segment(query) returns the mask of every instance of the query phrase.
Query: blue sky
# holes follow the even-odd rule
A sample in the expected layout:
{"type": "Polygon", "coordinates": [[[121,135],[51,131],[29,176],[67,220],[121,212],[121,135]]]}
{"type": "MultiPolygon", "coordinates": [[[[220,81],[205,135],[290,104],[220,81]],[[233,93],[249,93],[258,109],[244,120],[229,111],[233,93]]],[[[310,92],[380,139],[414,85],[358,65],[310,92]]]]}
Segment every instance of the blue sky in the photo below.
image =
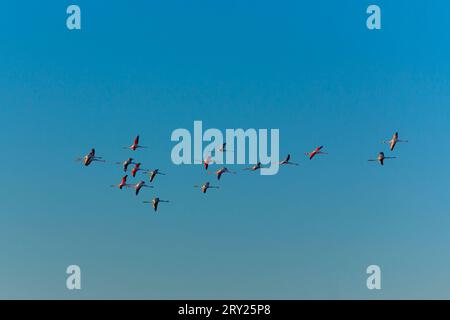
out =
{"type": "Polygon", "coordinates": [[[311,299],[450,298],[449,208],[449,158],[450,44],[448,36],[450,3],[446,1],[258,1],[134,1],[81,1],[82,31],[68,31],[65,25],[66,9],[72,2],[56,1],[39,2],[3,1],[0,16],[0,137],[2,156],[0,195],[0,298],[226,298],[311,299]],[[191,186],[211,178],[198,166],[176,166],[171,163],[171,132],[178,127],[192,129],[194,120],[202,120],[205,128],[280,128],[280,154],[290,153],[301,166],[284,168],[275,176],[258,176],[243,171],[220,180],[221,189],[203,195],[191,186]],[[158,177],[155,189],[145,190],[138,199],[130,192],[108,188],[123,175],[111,162],[122,161],[132,153],[121,149],[138,133],[149,148],[136,154],[147,167],[159,167],[169,175],[158,177]],[[379,142],[390,137],[395,130],[411,142],[395,149],[396,158],[383,167],[366,161],[387,148],[379,142]],[[377,3],[382,9],[382,30],[370,32],[365,25],[367,5],[377,3]],[[366,266],[377,263],[382,268],[382,291],[366,290],[366,266]],[[65,286],[67,265],[78,264],[82,271],[82,291],[68,291],[65,286]],[[87,153],[92,146],[110,162],[85,168],[72,160],[87,153]],[[172,202],[162,204],[157,215],[140,202],[155,195],[172,202]],[[309,162],[304,153],[323,143],[330,154],[309,162]]]}

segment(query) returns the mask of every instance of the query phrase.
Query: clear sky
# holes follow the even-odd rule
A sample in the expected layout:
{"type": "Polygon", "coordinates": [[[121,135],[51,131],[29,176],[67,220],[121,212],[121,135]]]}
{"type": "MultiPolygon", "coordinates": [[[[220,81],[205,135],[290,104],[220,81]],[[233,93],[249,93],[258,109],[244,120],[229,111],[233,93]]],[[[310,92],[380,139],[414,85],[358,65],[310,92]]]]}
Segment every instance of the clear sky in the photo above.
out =
{"type": "Polygon", "coordinates": [[[0,212],[0,298],[247,298],[304,299],[450,298],[450,207],[449,203],[450,39],[449,1],[376,0],[264,1],[72,1],[82,8],[82,31],[68,31],[65,24],[68,1],[1,1],[0,22],[0,130],[1,157],[0,212]],[[290,153],[301,166],[284,168],[276,176],[262,176],[241,171],[224,177],[219,189],[204,195],[191,186],[212,179],[200,166],[174,166],[170,160],[170,133],[177,128],[192,128],[194,120],[202,120],[205,128],[280,128],[280,154],[290,153]],[[109,188],[123,175],[113,162],[124,160],[133,153],[122,149],[137,133],[149,148],[134,154],[146,167],[158,167],[169,174],[158,177],[154,189],[144,190],[137,199],[132,192],[109,188]],[[381,151],[392,154],[380,141],[391,137],[395,130],[410,143],[398,145],[393,154],[398,157],[382,167],[366,161],[381,151]],[[370,32],[366,27],[366,7],[374,2],[382,9],[382,30],[370,32]],[[68,291],[65,286],[67,265],[78,264],[82,271],[82,291],[68,291]],[[382,269],[382,290],[367,290],[365,269],[375,263],[382,269]],[[73,161],[93,147],[110,162],[86,167],[73,161]],[[162,204],[157,214],[140,202],[156,195],[172,202],[162,204]],[[304,153],[322,144],[330,154],[309,161],[304,153]]]}

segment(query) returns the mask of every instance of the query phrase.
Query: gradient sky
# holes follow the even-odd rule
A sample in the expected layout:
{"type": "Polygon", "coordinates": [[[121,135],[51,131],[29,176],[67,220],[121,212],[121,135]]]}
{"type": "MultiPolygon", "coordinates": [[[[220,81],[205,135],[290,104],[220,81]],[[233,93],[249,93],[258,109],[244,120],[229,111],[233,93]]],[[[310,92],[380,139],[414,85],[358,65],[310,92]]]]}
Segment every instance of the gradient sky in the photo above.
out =
{"type": "Polygon", "coordinates": [[[267,1],[93,1],[1,1],[0,22],[0,130],[1,157],[0,212],[0,298],[182,298],[313,299],[450,298],[449,122],[450,80],[450,1],[375,0],[267,1]],[[191,186],[212,179],[198,166],[176,166],[171,163],[171,132],[178,127],[192,130],[193,120],[202,120],[205,128],[279,128],[281,154],[291,153],[300,166],[284,168],[274,177],[241,172],[223,177],[220,187],[205,196],[191,186]],[[169,175],[158,177],[155,189],[144,190],[137,200],[132,192],[108,188],[123,175],[113,162],[122,161],[133,153],[122,149],[138,133],[149,148],[134,155],[148,167],[159,167],[169,175]],[[382,151],[392,154],[381,142],[396,131],[411,143],[398,145],[394,159],[383,167],[366,161],[382,151]],[[366,7],[374,2],[382,8],[382,31],[369,31],[366,27],[366,7]],[[65,24],[67,5],[77,3],[82,11],[82,31],[68,31],[65,24]],[[67,265],[78,264],[82,271],[82,291],[68,291],[65,286],[67,265]],[[382,290],[367,290],[365,268],[374,263],[382,268],[382,290]],[[93,147],[110,162],[86,167],[73,161],[93,147]],[[162,204],[157,214],[140,202],[157,195],[172,202],[162,204]],[[309,161],[304,153],[323,143],[329,155],[309,161]]]}

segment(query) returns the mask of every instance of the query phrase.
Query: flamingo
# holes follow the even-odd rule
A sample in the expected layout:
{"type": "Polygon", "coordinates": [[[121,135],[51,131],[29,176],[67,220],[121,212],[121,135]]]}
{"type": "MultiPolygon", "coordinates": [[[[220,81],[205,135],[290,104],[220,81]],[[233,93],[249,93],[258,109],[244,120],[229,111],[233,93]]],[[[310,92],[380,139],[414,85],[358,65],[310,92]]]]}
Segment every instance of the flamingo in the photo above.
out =
{"type": "Polygon", "coordinates": [[[128,166],[132,164],[137,164],[133,162],[135,160],[132,158],[128,158],[127,160],[122,163],[120,162],[116,162],[116,164],[121,164],[123,167],[124,172],[127,172],[128,166]]]}
{"type": "Polygon", "coordinates": [[[398,137],[398,132],[395,132],[391,140],[385,141],[382,142],[390,145],[390,150],[393,151],[395,147],[398,142],[402,143],[406,143],[409,141],[407,140],[399,140],[398,137]]]}
{"type": "Polygon", "coordinates": [[[142,169],[141,167],[141,163],[136,163],[131,172],[132,176],[135,177],[137,172],[140,171],[147,171],[146,169],[142,169]]]}
{"type": "Polygon", "coordinates": [[[102,157],[96,157],[95,154],[95,150],[96,149],[92,148],[89,154],[85,156],[82,158],[77,158],[76,161],[82,161],[85,166],[89,166],[92,162],[96,161],[99,162],[107,162],[104,160],[102,160],[102,157]]]}
{"type": "Polygon", "coordinates": [[[255,171],[261,169],[261,162],[258,162],[257,164],[251,167],[245,168],[243,170],[255,171]]]}
{"type": "Polygon", "coordinates": [[[229,170],[227,169],[229,168],[223,167],[221,169],[217,170],[214,174],[218,175],[217,176],[217,179],[220,180],[220,179],[222,175],[222,174],[227,173],[236,174],[236,173],[229,170]]]}
{"type": "Polygon", "coordinates": [[[159,169],[155,169],[151,171],[146,170],[142,172],[147,173],[149,174],[150,182],[154,182],[153,181],[157,174],[161,175],[165,175],[165,173],[160,172],[159,169]]]}
{"type": "Polygon", "coordinates": [[[385,157],[384,152],[379,152],[379,155],[378,153],[377,159],[371,159],[367,161],[377,161],[383,166],[384,164],[384,160],[387,159],[394,159],[397,157],[385,157]]]}
{"type": "Polygon", "coordinates": [[[209,156],[204,160],[202,162],[204,166],[205,170],[208,170],[209,166],[211,163],[215,163],[214,159],[213,161],[212,158],[213,157],[209,156]]]}
{"type": "Polygon", "coordinates": [[[222,143],[222,147],[221,145],[217,150],[221,152],[232,152],[232,150],[228,150],[226,147],[226,143],[222,143]]]}
{"type": "MultiPolygon", "coordinates": [[[[219,189],[219,187],[218,186],[214,186],[210,185],[210,182],[208,182],[204,183],[204,184],[200,186],[202,193],[206,194],[207,189],[212,188],[219,189]]],[[[199,188],[199,186],[197,185],[195,185],[194,188],[199,188]]]]}
{"type": "Polygon", "coordinates": [[[199,163],[203,164],[203,165],[206,171],[207,170],[208,170],[210,164],[215,163],[215,160],[213,160],[211,155],[207,156],[204,160],[195,160],[195,163],[199,163]]]}
{"type": "Polygon", "coordinates": [[[290,162],[290,159],[291,157],[289,153],[286,158],[278,164],[283,165],[293,165],[297,166],[300,164],[296,163],[290,162]]]}
{"type": "Polygon", "coordinates": [[[139,134],[135,139],[132,145],[128,147],[123,147],[123,149],[132,149],[130,150],[135,151],[139,148],[147,148],[147,147],[139,145],[139,134]]]}
{"type": "Polygon", "coordinates": [[[324,146],[320,146],[318,147],[314,150],[314,151],[306,153],[307,157],[308,155],[310,160],[316,156],[318,154],[329,154],[321,151],[323,147],[324,146]]]}
{"type": "Polygon", "coordinates": [[[168,203],[170,201],[166,200],[162,200],[157,197],[155,198],[151,200],[153,201],[143,201],[143,203],[151,203],[153,207],[155,212],[157,211],[158,205],[160,202],[164,202],[168,203]]]}
{"type": "Polygon", "coordinates": [[[111,185],[111,187],[118,187],[119,189],[123,189],[123,187],[129,187],[133,185],[127,184],[127,181],[128,175],[126,175],[123,177],[122,178],[121,182],[117,185],[111,185]]]}
{"type": "Polygon", "coordinates": [[[143,187],[150,188],[154,188],[151,186],[149,186],[145,184],[145,181],[140,181],[140,182],[133,186],[133,187],[135,190],[136,197],[139,193],[140,191],[143,187]]]}

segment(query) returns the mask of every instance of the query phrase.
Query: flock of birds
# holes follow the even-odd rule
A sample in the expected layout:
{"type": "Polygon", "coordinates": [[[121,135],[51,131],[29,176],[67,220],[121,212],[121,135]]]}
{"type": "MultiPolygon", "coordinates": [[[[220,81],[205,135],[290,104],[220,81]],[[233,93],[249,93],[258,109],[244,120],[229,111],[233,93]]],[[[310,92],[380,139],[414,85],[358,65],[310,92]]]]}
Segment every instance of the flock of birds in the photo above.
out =
{"type": "MultiPolygon", "coordinates": [[[[158,169],[149,170],[141,168],[141,162],[136,162],[131,157],[123,162],[117,162],[115,163],[121,165],[124,172],[128,173],[128,168],[132,165],[131,174],[134,179],[139,171],[147,175],[151,184],[158,175],[166,175],[158,169]]],[[[153,188],[153,186],[147,184],[143,179],[135,184],[127,184],[128,174],[122,177],[120,184],[112,185],[110,187],[116,187],[121,190],[124,188],[133,188],[137,197],[142,188],[153,188]]],[[[83,157],[76,160],[83,162],[84,166],[88,166],[94,162],[107,162],[101,157],[96,156],[95,149],[91,149],[90,153],[83,157]]],[[[390,140],[383,141],[384,144],[389,144],[390,151],[393,151],[397,143],[405,143],[409,141],[400,139],[397,131],[390,140]]],[[[151,204],[156,213],[159,203],[168,203],[168,200],[163,200],[158,197],[154,197],[151,201],[143,201],[144,204],[151,204]]],[[[379,152],[376,159],[369,159],[370,162],[377,162],[383,166],[386,159],[395,159],[396,157],[385,156],[383,152],[379,152]]],[[[208,181],[203,184],[193,186],[196,188],[200,188],[201,192],[205,194],[208,189],[219,189],[219,186],[213,185],[208,181]]],[[[123,147],[123,149],[127,149],[135,151],[146,147],[139,144],[139,136],[137,136],[131,146],[123,147]]],[[[312,151],[305,154],[312,160],[317,155],[328,153],[322,151],[323,146],[319,146],[312,151]]],[[[213,173],[217,176],[217,180],[220,180],[222,175],[226,173],[237,174],[225,167],[223,167],[213,173]]],[[[211,156],[201,161],[206,171],[211,174],[208,170],[210,165],[215,162],[211,156]]],[[[292,165],[297,166],[300,164],[290,161],[292,155],[288,154],[285,159],[278,163],[281,165],[292,165]]],[[[262,168],[261,161],[253,165],[242,170],[256,171],[262,168]]],[[[216,150],[220,152],[233,152],[232,150],[228,150],[225,142],[216,150]]]]}
{"type": "MultiPolygon", "coordinates": [[[[122,166],[124,173],[128,172],[129,165],[134,165],[131,171],[132,178],[136,177],[137,173],[140,171],[145,174],[148,174],[150,183],[154,181],[156,175],[166,175],[157,169],[151,170],[141,168],[141,163],[135,161],[131,157],[123,162],[115,162],[122,166]]],[[[120,183],[115,185],[111,185],[111,187],[116,187],[121,190],[124,188],[133,188],[137,197],[142,188],[153,188],[153,186],[148,185],[144,180],[140,180],[137,184],[131,184],[127,183],[128,175],[127,173],[125,176],[123,176],[120,183]]],[[[78,158],[77,161],[82,161],[85,166],[89,166],[92,162],[106,162],[103,158],[96,156],[96,153],[94,147],[90,152],[90,153],[82,158],[78,158]]],[[[154,211],[156,212],[158,208],[159,203],[170,202],[167,200],[163,200],[158,197],[154,197],[151,201],[143,201],[143,203],[148,204],[152,204],[154,211]]],[[[123,149],[129,149],[133,151],[143,148],[148,148],[139,144],[139,136],[137,136],[131,146],[123,147],[123,149]]]]}

